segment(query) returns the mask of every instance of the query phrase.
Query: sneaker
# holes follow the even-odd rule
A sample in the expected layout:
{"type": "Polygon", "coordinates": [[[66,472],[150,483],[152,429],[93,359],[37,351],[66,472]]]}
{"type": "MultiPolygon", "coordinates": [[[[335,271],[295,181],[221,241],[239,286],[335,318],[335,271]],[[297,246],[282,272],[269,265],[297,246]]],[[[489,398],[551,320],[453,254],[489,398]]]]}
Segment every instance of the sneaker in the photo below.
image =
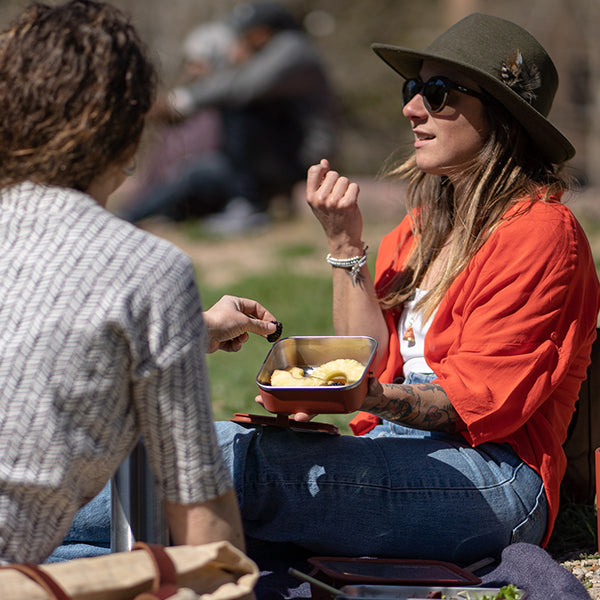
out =
{"type": "Polygon", "coordinates": [[[270,217],[266,213],[257,211],[247,199],[243,198],[235,198],[229,201],[222,212],[206,218],[203,225],[209,234],[222,236],[235,235],[251,232],[264,228],[270,223],[270,217]]]}

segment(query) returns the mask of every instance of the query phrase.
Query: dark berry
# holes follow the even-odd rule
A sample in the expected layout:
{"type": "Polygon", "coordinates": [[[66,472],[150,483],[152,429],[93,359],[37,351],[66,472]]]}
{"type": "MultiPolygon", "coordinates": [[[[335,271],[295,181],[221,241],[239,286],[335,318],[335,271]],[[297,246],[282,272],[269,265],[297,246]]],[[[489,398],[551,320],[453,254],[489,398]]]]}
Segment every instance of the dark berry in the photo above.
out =
{"type": "Polygon", "coordinates": [[[268,342],[273,343],[277,341],[281,336],[283,328],[282,323],[281,323],[277,321],[273,321],[276,325],[276,329],[274,333],[268,334],[267,338],[266,338],[268,342]]]}

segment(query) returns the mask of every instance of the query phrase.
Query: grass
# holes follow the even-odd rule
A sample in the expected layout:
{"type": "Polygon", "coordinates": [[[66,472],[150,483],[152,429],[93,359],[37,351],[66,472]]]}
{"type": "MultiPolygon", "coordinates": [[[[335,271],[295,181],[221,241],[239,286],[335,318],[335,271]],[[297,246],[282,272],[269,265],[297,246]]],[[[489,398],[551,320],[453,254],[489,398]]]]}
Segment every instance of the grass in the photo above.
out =
{"type": "Polygon", "coordinates": [[[595,554],[598,548],[597,535],[596,510],[594,506],[567,501],[564,501],[561,505],[552,535],[549,541],[547,549],[552,556],[559,560],[567,557],[576,558],[580,555],[584,556],[595,554]]]}

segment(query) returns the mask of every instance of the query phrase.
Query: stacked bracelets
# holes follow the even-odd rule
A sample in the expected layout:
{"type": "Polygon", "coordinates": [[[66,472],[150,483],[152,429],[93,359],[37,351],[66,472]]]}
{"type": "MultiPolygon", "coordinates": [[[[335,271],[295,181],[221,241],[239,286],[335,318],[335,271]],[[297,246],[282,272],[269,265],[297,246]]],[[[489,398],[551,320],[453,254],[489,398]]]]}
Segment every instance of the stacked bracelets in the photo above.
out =
{"type": "Polygon", "coordinates": [[[365,246],[362,255],[344,259],[337,259],[332,257],[331,254],[327,254],[326,260],[332,267],[337,268],[345,269],[352,278],[355,284],[359,276],[360,270],[367,262],[367,252],[368,246],[365,246]]]}

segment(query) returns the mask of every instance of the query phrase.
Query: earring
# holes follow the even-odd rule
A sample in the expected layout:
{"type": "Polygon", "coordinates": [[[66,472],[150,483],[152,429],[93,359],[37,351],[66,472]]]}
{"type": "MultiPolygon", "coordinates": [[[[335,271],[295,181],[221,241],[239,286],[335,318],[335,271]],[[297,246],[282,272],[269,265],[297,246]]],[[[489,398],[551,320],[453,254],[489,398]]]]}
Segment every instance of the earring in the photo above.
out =
{"type": "Polygon", "coordinates": [[[122,169],[123,173],[127,176],[131,176],[135,173],[137,166],[137,162],[135,157],[134,157],[129,165],[122,167],[122,169]]]}

